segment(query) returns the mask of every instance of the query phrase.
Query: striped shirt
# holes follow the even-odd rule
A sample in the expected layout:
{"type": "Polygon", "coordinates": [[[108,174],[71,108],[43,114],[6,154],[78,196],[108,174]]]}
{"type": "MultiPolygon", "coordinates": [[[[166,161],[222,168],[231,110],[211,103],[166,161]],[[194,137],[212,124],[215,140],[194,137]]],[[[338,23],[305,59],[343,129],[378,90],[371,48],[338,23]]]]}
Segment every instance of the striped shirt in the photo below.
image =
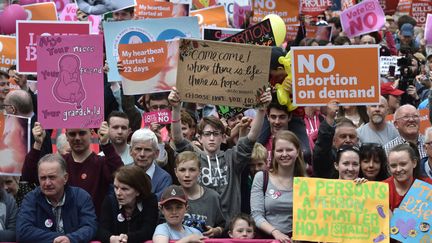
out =
{"type": "MultiPolygon", "coordinates": [[[[386,152],[387,156],[388,156],[390,150],[397,145],[402,144],[408,143],[409,142],[400,136],[399,136],[385,144],[384,148],[386,152]]],[[[418,151],[420,155],[420,159],[421,159],[427,156],[424,146],[424,137],[423,135],[419,135],[417,139],[417,143],[416,144],[418,148],[418,151]]]]}

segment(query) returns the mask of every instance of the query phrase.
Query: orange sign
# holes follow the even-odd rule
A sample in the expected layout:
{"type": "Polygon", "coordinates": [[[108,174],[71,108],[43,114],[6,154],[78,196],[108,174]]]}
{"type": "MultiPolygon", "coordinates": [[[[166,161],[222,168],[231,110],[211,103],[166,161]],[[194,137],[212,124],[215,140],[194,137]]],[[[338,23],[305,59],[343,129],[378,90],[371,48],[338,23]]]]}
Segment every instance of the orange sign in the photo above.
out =
{"type": "Polygon", "coordinates": [[[286,25],[295,25],[300,23],[298,18],[299,14],[299,0],[253,0],[252,3],[253,10],[253,14],[252,23],[256,23],[261,22],[263,18],[269,14],[276,14],[280,16],[284,21],[286,25]]]}
{"type": "Polygon", "coordinates": [[[6,71],[7,73],[8,68],[13,65],[16,65],[16,38],[17,37],[0,35],[0,70],[6,71]]]}
{"type": "Polygon", "coordinates": [[[54,21],[58,20],[56,6],[54,2],[46,2],[44,3],[39,3],[28,5],[23,6],[28,15],[27,20],[50,20],[54,21]]]}
{"type": "MultiPolygon", "coordinates": [[[[429,109],[421,109],[420,111],[419,109],[420,117],[420,121],[419,132],[420,134],[424,134],[426,129],[431,126],[431,124],[429,120],[429,109]]],[[[393,122],[393,114],[389,114],[391,115],[387,115],[385,119],[387,121],[393,122]]]]}
{"type": "Polygon", "coordinates": [[[293,104],[301,106],[323,106],[333,100],[337,100],[342,105],[355,105],[378,104],[380,92],[379,71],[379,50],[378,45],[371,45],[369,46],[343,46],[297,47],[291,48],[292,52],[293,95],[293,104]],[[356,60],[356,66],[352,67],[352,59],[354,56],[356,60]]]}
{"type": "Polygon", "coordinates": [[[136,19],[158,18],[162,18],[179,17],[188,16],[189,12],[189,4],[177,4],[170,2],[162,2],[151,0],[137,0],[135,7],[134,15],[136,19]]]}
{"type": "Polygon", "coordinates": [[[144,81],[150,79],[160,72],[165,66],[167,59],[167,51],[168,53],[167,43],[164,41],[158,41],[156,42],[151,42],[135,44],[119,44],[118,48],[120,60],[123,65],[124,69],[121,73],[121,75],[130,80],[135,81],[144,81]]]}
{"type": "Polygon", "coordinates": [[[198,22],[201,27],[203,26],[224,27],[228,27],[228,23],[224,5],[220,5],[220,6],[211,7],[193,11],[190,12],[190,16],[197,16],[198,18],[198,22]]]}

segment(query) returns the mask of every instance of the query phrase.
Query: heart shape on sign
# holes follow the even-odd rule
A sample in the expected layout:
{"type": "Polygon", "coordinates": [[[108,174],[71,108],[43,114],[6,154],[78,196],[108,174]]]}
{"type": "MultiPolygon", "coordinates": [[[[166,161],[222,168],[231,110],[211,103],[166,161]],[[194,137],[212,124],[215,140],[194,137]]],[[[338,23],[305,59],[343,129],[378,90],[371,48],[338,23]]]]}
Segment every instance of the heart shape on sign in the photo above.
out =
{"type": "Polygon", "coordinates": [[[402,219],[398,219],[396,222],[396,226],[399,230],[399,233],[403,236],[401,237],[407,238],[411,229],[412,231],[415,227],[416,223],[415,219],[414,219],[411,218],[406,221],[402,219]]]}

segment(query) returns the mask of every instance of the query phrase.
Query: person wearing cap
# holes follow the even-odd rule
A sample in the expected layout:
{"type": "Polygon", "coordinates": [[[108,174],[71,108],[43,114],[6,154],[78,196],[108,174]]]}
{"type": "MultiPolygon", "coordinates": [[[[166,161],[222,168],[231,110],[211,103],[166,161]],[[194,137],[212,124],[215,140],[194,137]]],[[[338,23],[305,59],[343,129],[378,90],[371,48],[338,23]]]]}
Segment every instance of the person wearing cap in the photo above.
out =
{"type": "Polygon", "coordinates": [[[155,231],[153,235],[153,243],[167,243],[172,240],[176,241],[178,243],[190,243],[203,242],[205,238],[199,230],[192,227],[186,226],[182,224],[187,208],[187,198],[185,193],[181,187],[176,185],[172,185],[167,188],[163,191],[159,205],[160,209],[166,221],[166,223],[161,224],[157,226],[155,231]]]}
{"type": "Polygon", "coordinates": [[[388,114],[393,114],[400,105],[401,95],[405,92],[403,91],[395,88],[391,82],[386,82],[388,83],[382,83],[381,86],[381,95],[387,100],[388,106],[388,114]]]}
{"type": "Polygon", "coordinates": [[[414,36],[414,27],[412,24],[408,23],[404,23],[400,28],[399,35],[398,33],[398,37],[396,40],[396,48],[399,50],[402,44],[403,45],[407,45],[411,47],[411,48],[414,52],[419,49],[419,44],[416,40],[414,36]]]}
{"type": "Polygon", "coordinates": [[[367,106],[367,113],[369,118],[369,122],[363,125],[357,129],[357,133],[361,144],[368,143],[375,143],[383,145],[395,138],[399,135],[398,131],[391,122],[385,120],[385,118],[388,113],[388,103],[386,99],[381,95],[379,104],[375,105],[371,105],[367,106]]]}

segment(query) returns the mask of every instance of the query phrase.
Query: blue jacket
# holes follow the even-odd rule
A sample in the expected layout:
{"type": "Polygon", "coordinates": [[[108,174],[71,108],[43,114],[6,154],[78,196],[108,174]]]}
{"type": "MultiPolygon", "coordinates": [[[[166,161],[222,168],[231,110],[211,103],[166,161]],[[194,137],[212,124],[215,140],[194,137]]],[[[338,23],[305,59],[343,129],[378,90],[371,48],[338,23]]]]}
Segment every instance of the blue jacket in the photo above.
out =
{"type": "MultiPolygon", "coordinates": [[[[25,195],[24,199],[20,210],[17,217],[17,241],[24,243],[25,242],[52,242],[57,237],[63,234],[56,232],[56,223],[52,208],[41,191],[39,187],[25,195]]],[[[80,242],[90,242],[96,234],[97,226],[97,221],[93,204],[90,195],[84,190],[77,187],[65,186],[65,201],[61,211],[65,234],[71,242],[77,243],[80,242]]]]}
{"type": "Polygon", "coordinates": [[[166,188],[172,184],[172,179],[170,175],[168,173],[155,163],[155,170],[153,176],[151,180],[152,188],[152,193],[156,194],[158,200],[160,200],[162,194],[165,188],[166,188]]]}

